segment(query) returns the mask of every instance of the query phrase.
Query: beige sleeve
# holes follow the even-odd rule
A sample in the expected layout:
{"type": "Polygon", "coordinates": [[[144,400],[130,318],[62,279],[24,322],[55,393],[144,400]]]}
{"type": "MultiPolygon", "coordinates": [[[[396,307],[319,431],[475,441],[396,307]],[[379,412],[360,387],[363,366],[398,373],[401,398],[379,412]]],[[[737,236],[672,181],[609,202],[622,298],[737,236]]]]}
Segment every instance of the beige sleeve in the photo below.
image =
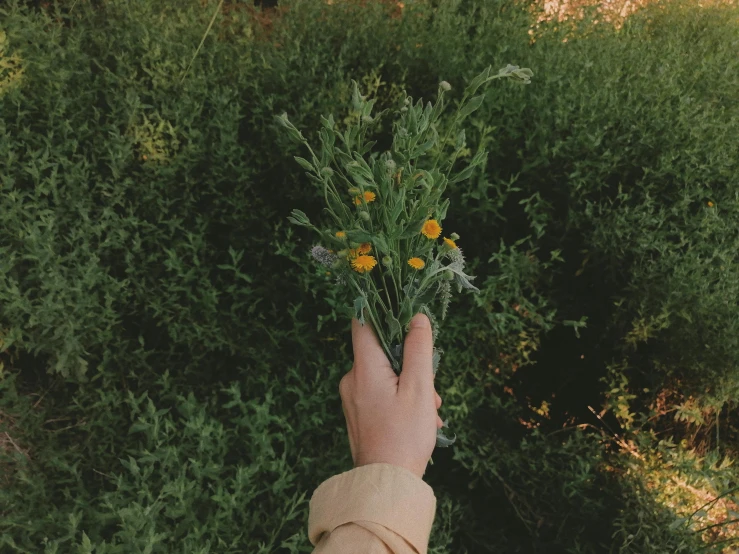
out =
{"type": "Polygon", "coordinates": [[[436,506],[436,499],[430,486],[407,469],[387,464],[369,464],[335,476],[322,483],[315,491],[310,502],[309,527],[309,539],[315,547],[314,554],[426,554],[436,506]]]}

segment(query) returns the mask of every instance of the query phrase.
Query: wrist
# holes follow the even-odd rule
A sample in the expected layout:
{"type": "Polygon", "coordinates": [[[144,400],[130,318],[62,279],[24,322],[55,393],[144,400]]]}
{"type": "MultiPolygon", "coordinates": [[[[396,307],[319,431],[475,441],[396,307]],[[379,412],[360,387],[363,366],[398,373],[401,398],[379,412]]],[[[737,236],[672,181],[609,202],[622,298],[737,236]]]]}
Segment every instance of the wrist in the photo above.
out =
{"type": "Polygon", "coordinates": [[[427,467],[427,463],[413,463],[403,460],[394,459],[391,457],[378,457],[375,459],[371,457],[359,460],[355,463],[355,467],[360,467],[375,464],[386,464],[402,468],[412,473],[421,479],[422,479],[427,467]]]}

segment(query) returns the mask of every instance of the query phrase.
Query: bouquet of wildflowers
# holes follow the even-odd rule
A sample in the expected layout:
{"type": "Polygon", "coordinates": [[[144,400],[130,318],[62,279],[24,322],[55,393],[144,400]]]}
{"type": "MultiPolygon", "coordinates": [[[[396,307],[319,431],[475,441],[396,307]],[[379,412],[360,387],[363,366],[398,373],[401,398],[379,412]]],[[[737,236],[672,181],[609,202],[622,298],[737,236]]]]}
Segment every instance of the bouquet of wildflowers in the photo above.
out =
{"type": "MultiPolygon", "coordinates": [[[[352,99],[354,119],[342,133],[331,116],[321,118],[320,149],[314,149],[284,114],[277,117],[278,123],[286,128],[291,138],[306,148],[310,158],[295,157],[325,199],[326,223],[320,227],[313,224],[304,212],[294,209],[289,219],[292,223],[313,229],[318,235],[320,243],[312,248],[311,254],[317,262],[331,269],[337,277],[337,283],[350,292],[354,316],[361,322],[370,321],[395,372],[401,372],[402,347],[408,324],[416,313],[423,312],[430,318],[435,339],[438,332],[437,312],[443,321],[447,313],[453,287],[478,292],[471,276],[465,273],[465,259],[456,233],[444,233],[443,223],[449,204],[443,196],[446,187],[464,181],[485,160],[486,152],[481,149],[463,168],[456,162],[466,149],[464,130],[459,130],[461,123],[483,104],[484,93],[476,94],[479,89],[495,79],[508,78],[527,85],[532,75],[531,70],[510,65],[495,73],[490,66],[474,79],[466,89],[446,131],[440,131],[440,119],[449,102],[444,95],[452,89],[448,82],[440,82],[435,104],[405,98],[397,113],[392,129],[392,148],[385,152],[376,152],[371,137],[373,128],[385,112],[372,116],[374,101],[362,97],[355,82],[352,99]]],[[[440,430],[436,444],[447,445],[452,443],[440,430]]],[[[441,352],[434,349],[434,372],[438,368],[441,352]]]]}

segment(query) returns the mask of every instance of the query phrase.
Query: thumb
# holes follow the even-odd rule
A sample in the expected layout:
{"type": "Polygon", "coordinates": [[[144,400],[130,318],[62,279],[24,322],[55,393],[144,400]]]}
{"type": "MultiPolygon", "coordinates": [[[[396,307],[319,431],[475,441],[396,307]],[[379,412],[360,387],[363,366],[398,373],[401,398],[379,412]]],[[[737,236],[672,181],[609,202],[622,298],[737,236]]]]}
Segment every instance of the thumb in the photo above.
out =
{"type": "Polygon", "coordinates": [[[404,341],[402,370],[399,381],[399,388],[419,392],[433,389],[433,372],[432,368],[433,340],[431,325],[428,316],[419,313],[411,320],[408,333],[404,341]]]}

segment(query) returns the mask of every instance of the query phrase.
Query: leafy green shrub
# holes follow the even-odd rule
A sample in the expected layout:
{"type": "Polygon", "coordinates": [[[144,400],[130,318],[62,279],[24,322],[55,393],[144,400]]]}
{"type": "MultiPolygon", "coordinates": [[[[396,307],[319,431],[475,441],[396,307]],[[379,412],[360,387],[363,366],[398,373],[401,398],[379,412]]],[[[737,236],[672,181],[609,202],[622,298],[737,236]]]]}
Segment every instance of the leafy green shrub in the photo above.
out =
{"type": "MultiPolygon", "coordinates": [[[[690,450],[672,459],[642,425],[654,414],[690,416],[686,400],[692,394],[697,414],[717,420],[723,450],[735,429],[726,409],[736,403],[736,197],[737,160],[730,137],[737,136],[736,4],[698,7],[689,2],[659,2],[628,18],[621,28],[591,21],[541,24],[532,38],[531,6],[500,0],[407,1],[400,18],[384,3],[295,1],[266,16],[241,2],[225,2],[197,56],[193,57],[219,3],[104,0],[31,7],[16,1],[0,6],[0,209],[0,333],[3,370],[0,391],[0,550],[16,552],[306,552],[307,495],[325,478],[351,466],[336,385],[348,366],[347,331],[330,277],[310,264],[311,238],[285,221],[293,206],[318,214],[321,202],[291,157],[298,153],[272,121],[282,111],[301,129],[318,128],[319,115],[331,113],[343,125],[354,78],[384,109],[404,94],[432,97],[439,81],[448,80],[457,89],[491,62],[532,67],[538,81],[525,89],[503,86],[489,95],[471,121],[461,167],[483,148],[491,153],[479,172],[453,190],[447,221],[465,237],[465,253],[482,292],[453,302],[439,346],[446,352],[436,383],[459,439],[452,451],[440,453],[427,475],[440,497],[432,552],[673,552],[698,543],[673,521],[685,506],[668,506],[639,474],[684,461],[690,450]],[[651,463],[627,473],[623,443],[603,439],[586,407],[601,404],[603,391],[619,417],[602,416],[644,439],[651,463]]],[[[710,496],[736,485],[736,471],[683,464],[686,481],[711,474],[710,496]]]]}

